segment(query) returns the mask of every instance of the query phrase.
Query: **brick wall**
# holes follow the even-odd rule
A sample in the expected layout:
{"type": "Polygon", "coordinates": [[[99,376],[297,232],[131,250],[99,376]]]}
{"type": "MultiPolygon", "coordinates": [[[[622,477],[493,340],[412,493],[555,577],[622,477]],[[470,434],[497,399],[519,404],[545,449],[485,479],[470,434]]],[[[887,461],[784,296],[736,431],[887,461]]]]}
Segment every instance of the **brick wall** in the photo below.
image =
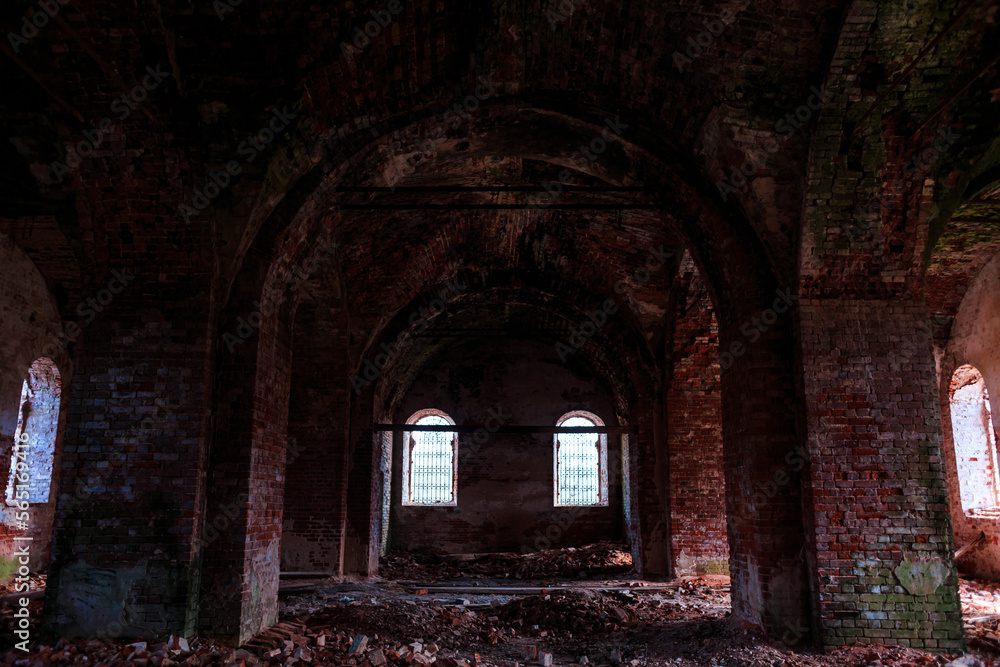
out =
{"type": "Polygon", "coordinates": [[[94,321],[78,345],[75,369],[69,393],[69,414],[60,481],[47,605],[55,629],[62,635],[149,636],[181,631],[186,627],[194,534],[197,524],[203,430],[205,340],[200,327],[191,325],[199,304],[191,302],[169,311],[123,304],[104,319],[94,321]]]}
{"type": "Polygon", "coordinates": [[[677,575],[711,572],[728,574],[728,548],[725,507],[725,488],[722,439],[722,416],[718,332],[707,287],[692,266],[683,266],[675,287],[679,294],[674,310],[670,375],[668,382],[666,425],[670,483],[671,553],[677,575]]]}
{"type": "Polygon", "coordinates": [[[922,302],[803,300],[801,306],[802,352],[810,452],[820,624],[824,645],[832,646],[864,640],[957,651],[964,645],[954,563],[948,491],[941,447],[938,388],[933,362],[927,308],[922,302]]]}
{"type": "Polygon", "coordinates": [[[346,375],[346,333],[327,304],[301,304],[296,312],[291,391],[289,406],[289,444],[287,462],[285,495],[281,544],[281,566],[283,571],[316,571],[341,573],[343,568],[341,546],[346,518],[347,433],[349,389],[343,380],[346,375]]]}
{"type": "MultiPolygon", "coordinates": [[[[402,507],[400,476],[404,448],[400,433],[394,442],[391,543],[394,548],[443,550],[449,552],[515,551],[560,546],[576,546],[602,539],[622,539],[623,531],[621,495],[620,440],[615,436],[608,436],[609,468],[617,473],[609,476],[609,506],[570,512],[553,504],[553,439],[551,435],[519,435],[495,433],[459,434],[457,507],[402,507]]],[[[405,422],[414,412],[431,407],[445,411],[458,424],[495,424],[499,414],[506,424],[552,425],[569,410],[585,410],[595,413],[611,426],[617,423],[613,400],[594,376],[582,376],[561,364],[553,346],[544,343],[490,338],[482,342],[471,341],[453,346],[446,354],[430,361],[408,390],[396,413],[397,422],[405,422]]]]}

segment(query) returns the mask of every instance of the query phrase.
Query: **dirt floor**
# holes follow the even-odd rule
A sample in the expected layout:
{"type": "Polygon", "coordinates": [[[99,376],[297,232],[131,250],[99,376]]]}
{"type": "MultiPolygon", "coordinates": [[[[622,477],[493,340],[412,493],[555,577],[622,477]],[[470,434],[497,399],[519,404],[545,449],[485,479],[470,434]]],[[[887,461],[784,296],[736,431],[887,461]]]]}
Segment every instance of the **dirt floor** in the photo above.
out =
{"type": "MultiPolygon", "coordinates": [[[[767,641],[730,617],[729,577],[714,575],[663,582],[644,582],[630,576],[630,563],[624,546],[603,544],[575,550],[558,550],[524,555],[442,556],[391,554],[382,564],[380,581],[286,578],[282,583],[280,624],[240,648],[203,639],[129,643],[86,640],[32,646],[29,653],[10,649],[0,655],[3,665],[65,665],[159,667],[218,665],[225,667],[266,667],[270,665],[352,665],[356,667],[473,667],[551,665],[691,666],[770,666],[905,667],[948,664],[957,658],[899,647],[867,645],[820,654],[767,641]]],[[[953,665],[1000,667],[1000,585],[962,580],[961,588],[970,652],[953,665]]],[[[12,636],[13,611],[9,603],[0,603],[5,641],[12,636]]],[[[41,600],[32,609],[33,618],[41,616],[41,600]]]]}

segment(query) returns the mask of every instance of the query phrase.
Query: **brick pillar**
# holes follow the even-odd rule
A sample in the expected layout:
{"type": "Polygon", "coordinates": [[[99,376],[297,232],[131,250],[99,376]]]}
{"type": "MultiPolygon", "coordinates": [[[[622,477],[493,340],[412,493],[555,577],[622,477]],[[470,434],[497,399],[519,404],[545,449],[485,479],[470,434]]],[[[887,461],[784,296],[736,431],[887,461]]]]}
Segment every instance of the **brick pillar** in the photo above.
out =
{"type": "Polygon", "coordinates": [[[347,511],[343,550],[344,572],[369,576],[376,574],[378,562],[379,530],[381,511],[380,478],[373,473],[379,469],[381,457],[381,436],[371,428],[371,391],[367,391],[357,398],[352,410],[351,441],[346,501],[347,511]]]}
{"type": "Polygon", "coordinates": [[[220,349],[218,413],[205,512],[205,529],[201,535],[200,550],[202,559],[199,627],[205,632],[244,641],[276,622],[285,469],[287,454],[287,426],[291,371],[290,318],[287,306],[279,312],[275,306],[262,318],[260,328],[240,343],[220,349]]]}
{"type": "Polygon", "coordinates": [[[670,502],[672,557],[677,575],[692,575],[700,572],[728,574],[728,549],[726,526],[719,353],[718,335],[709,300],[705,297],[696,309],[688,309],[685,302],[675,310],[671,367],[667,398],[667,450],[669,454],[670,502]]]}
{"type": "Polygon", "coordinates": [[[745,309],[743,317],[731,317],[727,326],[720,323],[720,348],[722,352],[722,425],[727,527],[733,611],[735,617],[761,626],[770,637],[791,645],[809,642],[812,638],[812,625],[808,610],[809,596],[802,507],[802,462],[798,454],[802,446],[797,421],[801,409],[795,386],[794,343],[792,336],[792,314],[776,291],[757,300],[762,310],[745,309]]]}
{"type": "Polygon", "coordinates": [[[901,644],[948,652],[964,649],[963,631],[953,553],[948,491],[942,459],[938,393],[926,305],[921,302],[889,301],[805,300],[801,302],[801,346],[812,487],[814,570],[822,645],[833,646],[860,641],[901,644]]]}
{"type": "MultiPolygon", "coordinates": [[[[632,483],[637,486],[637,502],[633,507],[633,515],[638,517],[638,540],[633,545],[633,558],[636,569],[646,578],[658,578],[667,577],[671,575],[669,518],[668,513],[667,458],[662,398],[657,390],[658,397],[653,401],[652,409],[639,409],[637,416],[638,435],[630,436],[630,446],[637,450],[637,465],[631,469],[632,483]]],[[[637,402],[640,406],[647,402],[640,398],[637,402]]]]}

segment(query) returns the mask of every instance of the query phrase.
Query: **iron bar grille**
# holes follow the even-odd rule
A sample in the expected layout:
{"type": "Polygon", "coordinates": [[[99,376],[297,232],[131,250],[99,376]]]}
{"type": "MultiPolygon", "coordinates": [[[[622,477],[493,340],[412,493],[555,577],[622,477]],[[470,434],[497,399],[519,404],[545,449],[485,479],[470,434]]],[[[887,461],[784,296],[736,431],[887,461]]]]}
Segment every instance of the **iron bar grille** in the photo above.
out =
{"type": "MultiPolygon", "coordinates": [[[[452,502],[454,498],[454,450],[455,432],[410,432],[411,444],[410,487],[411,503],[445,503],[452,502]]],[[[439,416],[428,416],[417,421],[417,425],[449,425],[448,421],[439,416]]]]}
{"type": "MultiPolygon", "coordinates": [[[[562,433],[557,436],[557,451],[558,503],[562,505],[594,505],[600,503],[600,464],[599,435],[590,433],[562,433]]],[[[567,420],[559,426],[595,426],[590,421],[578,416],[567,420]]]]}

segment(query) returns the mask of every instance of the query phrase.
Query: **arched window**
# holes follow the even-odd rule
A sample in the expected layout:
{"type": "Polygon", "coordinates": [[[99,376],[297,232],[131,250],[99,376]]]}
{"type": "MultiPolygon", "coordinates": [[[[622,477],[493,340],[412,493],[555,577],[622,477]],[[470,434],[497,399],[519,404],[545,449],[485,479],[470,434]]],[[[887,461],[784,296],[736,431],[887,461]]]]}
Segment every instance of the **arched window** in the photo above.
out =
{"type": "Polygon", "coordinates": [[[7,503],[26,500],[31,503],[45,503],[49,501],[55,447],[58,425],[61,391],[60,373],[51,359],[40,358],[30,366],[28,377],[23,384],[6,493],[7,503]]]}
{"type": "MultiPolygon", "coordinates": [[[[457,472],[456,468],[457,448],[457,433],[452,431],[410,431],[404,433],[403,480],[403,505],[457,505],[457,472]]],[[[422,426],[455,426],[454,421],[445,413],[439,410],[419,410],[406,423],[422,426]]]]}
{"type": "Polygon", "coordinates": [[[996,435],[990,408],[988,395],[982,375],[976,368],[966,364],[955,371],[950,386],[950,409],[962,508],[966,511],[998,506],[997,490],[998,482],[996,435]]]}
{"type": "MultiPolygon", "coordinates": [[[[603,434],[581,432],[577,433],[557,433],[554,437],[554,456],[555,506],[606,506],[608,501],[607,456],[607,436],[603,434]]],[[[590,412],[576,411],[562,416],[557,423],[557,427],[586,427],[605,426],[601,419],[590,412]]]]}

